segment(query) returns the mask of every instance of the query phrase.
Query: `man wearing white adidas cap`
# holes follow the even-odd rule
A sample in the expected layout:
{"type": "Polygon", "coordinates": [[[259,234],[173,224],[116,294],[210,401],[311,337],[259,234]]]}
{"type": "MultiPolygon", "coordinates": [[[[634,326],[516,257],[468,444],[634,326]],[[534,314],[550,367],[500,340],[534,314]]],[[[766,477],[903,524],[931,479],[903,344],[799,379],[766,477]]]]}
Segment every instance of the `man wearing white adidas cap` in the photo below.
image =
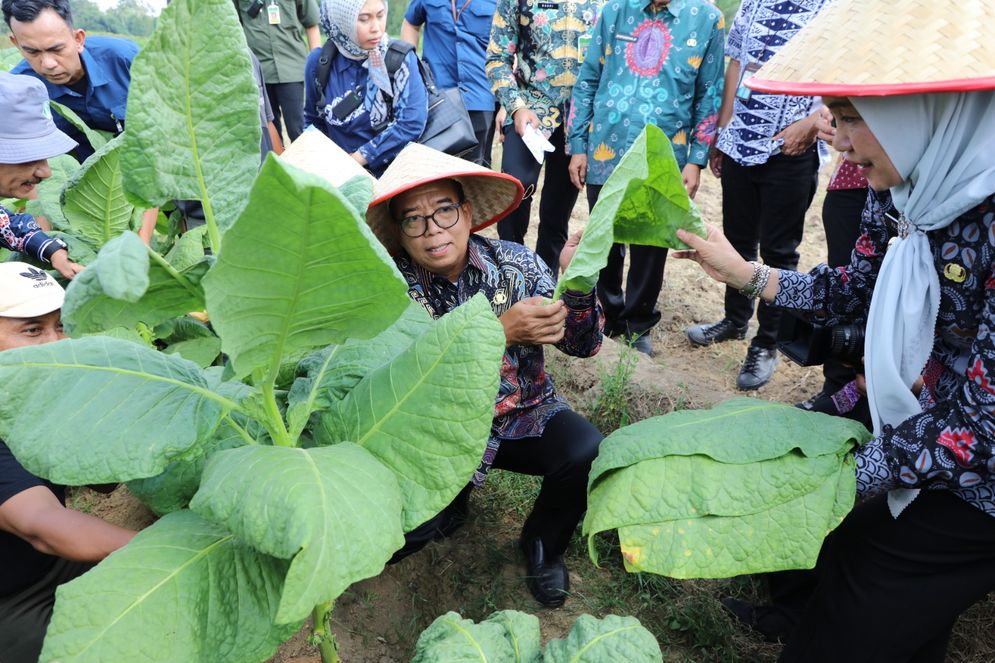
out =
{"type": "MultiPolygon", "coordinates": [[[[87,571],[91,566],[130,541],[135,532],[105,522],[96,517],[66,509],[64,488],[32,475],[15,458],[5,443],[0,439],[0,660],[4,663],[35,663],[38,659],[47,625],[52,613],[56,588],[87,571]]],[[[0,263],[0,351],[57,341],[63,338],[60,313],[65,291],[44,271],[20,262],[0,263]]]]}
{"type": "MultiPolygon", "coordinates": [[[[47,159],[66,153],[76,146],[76,142],[56,128],[51,116],[47,91],[41,82],[33,78],[0,72],[0,117],[4,118],[0,128],[0,198],[30,199],[36,196],[36,185],[51,175],[47,159]]],[[[11,213],[0,205],[0,246],[51,264],[63,277],[71,279],[82,270],[82,266],[71,261],[65,243],[49,236],[40,228],[30,214],[11,213]]]]}

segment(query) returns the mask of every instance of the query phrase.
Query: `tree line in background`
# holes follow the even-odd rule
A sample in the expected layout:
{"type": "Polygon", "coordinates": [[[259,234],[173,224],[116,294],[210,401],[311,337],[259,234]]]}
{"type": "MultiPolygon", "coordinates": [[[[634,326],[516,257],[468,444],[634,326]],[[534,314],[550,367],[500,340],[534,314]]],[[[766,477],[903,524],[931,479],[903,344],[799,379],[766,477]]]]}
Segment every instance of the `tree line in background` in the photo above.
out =
{"type": "MultiPolygon", "coordinates": [[[[118,5],[109,11],[104,11],[92,0],[71,0],[75,24],[79,27],[91,32],[102,32],[143,37],[150,35],[155,26],[156,18],[148,4],[141,0],[119,0],[118,5]]],[[[399,36],[403,18],[410,0],[398,0],[389,2],[387,33],[395,37],[399,36]]],[[[726,17],[728,27],[740,4],[740,0],[715,0],[715,4],[722,10],[726,17]]],[[[6,34],[6,24],[1,28],[6,34]]]]}
{"type": "MultiPolygon", "coordinates": [[[[97,3],[90,0],[70,0],[75,26],[90,32],[116,34],[144,38],[151,34],[155,26],[157,18],[154,14],[151,5],[141,0],[118,0],[117,6],[105,11],[101,10],[97,3]]],[[[6,24],[0,22],[0,34],[9,34],[6,24]]],[[[0,46],[10,45],[5,40],[0,46]]]]}

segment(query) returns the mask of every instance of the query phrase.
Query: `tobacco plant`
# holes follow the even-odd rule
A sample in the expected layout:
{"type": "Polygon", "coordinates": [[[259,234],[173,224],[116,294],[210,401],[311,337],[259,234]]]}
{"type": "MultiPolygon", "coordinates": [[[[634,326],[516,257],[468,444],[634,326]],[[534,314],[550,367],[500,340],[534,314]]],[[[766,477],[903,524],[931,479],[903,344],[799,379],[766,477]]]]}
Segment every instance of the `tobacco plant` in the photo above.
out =
{"type": "Polygon", "coordinates": [[[405,282],[362,218],[372,191],[368,180],[356,177],[339,188],[271,156],[258,174],[256,95],[245,45],[232,4],[226,0],[175,0],[163,13],[154,36],[134,63],[126,136],[106,144],[80,181],[103,170],[109,154],[118,154],[124,196],[141,208],[178,196],[203,201],[212,256],[192,248],[168,257],[148,248],[121,223],[107,224],[97,259],[69,286],[64,313],[73,339],[0,353],[0,377],[7,395],[0,403],[0,434],[27,470],[66,486],[124,481],[163,517],[89,572],[59,589],[41,661],[201,661],[213,663],[263,661],[312,614],[322,658],[338,660],[327,622],[332,603],[352,582],[378,574],[410,529],[441,510],[468,481],[486,447],[504,347],[504,334],[486,299],[476,298],[436,321],[409,301],[405,282]],[[153,328],[189,339],[214,339],[209,329],[184,314],[205,308],[227,361],[208,368],[115,331],[153,328]]]}

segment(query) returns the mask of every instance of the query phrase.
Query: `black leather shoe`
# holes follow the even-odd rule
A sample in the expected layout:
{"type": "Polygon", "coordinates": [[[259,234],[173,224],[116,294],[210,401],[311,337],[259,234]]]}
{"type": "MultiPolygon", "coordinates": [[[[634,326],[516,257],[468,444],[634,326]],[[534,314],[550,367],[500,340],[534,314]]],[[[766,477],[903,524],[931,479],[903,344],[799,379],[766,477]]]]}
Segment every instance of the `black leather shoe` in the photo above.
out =
{"type": "Polygon", "coordinates": [[[777,360],[776,350],[754,346],[750,346],[736,381],[737,388],[744,390],[754,390],[766,384],[772,377],[777,360]]]}
{"type": "Polygon", "coordinates": [[[650,357],[654,357],[653,345],[649,333],[648,332],[641,335],[637,336],[632,340],[631,345],[635,350],[650,357]]]}
{"type": "Polygon", "coordinates": [[[744,340],[749,325],[737,326],[727,318],[723,319],[715,323],[693,325],[686,330],[687,339],[693,344],[699,346],[705,346],[728,340],[744,340]]]}
{"type": "Polygon", "coordinates": [[[538,536],[527,540],[523,539],[518,542],[525,556],[527,569],[526,582],[527,587],[535,599],[544,606],[553,608],[563,606],[569,587],[569,578],[562,556],[551,557],[546,554],[542,541],[538,536]]]}
{"type": "Polygon", "coordinates": [[[744,626],[763,636],[764,640],[771,643],[786,643],[795,627],[796,622],[790,618],[790,614],[783,611],[774,606],[760,606],[732,597],[724,597],[720,601],[723,607],[734,616],[736,620],[744,626]]]}

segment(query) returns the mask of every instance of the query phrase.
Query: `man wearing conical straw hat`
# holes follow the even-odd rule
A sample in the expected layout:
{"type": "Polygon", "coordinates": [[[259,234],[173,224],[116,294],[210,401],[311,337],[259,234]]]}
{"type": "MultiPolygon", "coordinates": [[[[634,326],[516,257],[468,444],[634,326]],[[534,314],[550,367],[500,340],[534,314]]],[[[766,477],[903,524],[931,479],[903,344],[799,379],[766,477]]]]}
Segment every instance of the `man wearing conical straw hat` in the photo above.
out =
{"type": "Polygon", "coordinates": [[[695,260],[714,278],[779,307],[811,312],[823,324],[837,324],[867,313],[865,367],[875,438],[855,453],[858,504],[826,541],[816,568],[815,589],[782,655],[781,661],[943,661],[953,622],[961,612],[995,588],[995,283],[995,44],[991,32],[995,0],[939,4],[922,0],[837,0],[755,75],[749,84],[756,89],[789,94],[822,95],[838,129],[832,145],[860,168],[871,188],[861,233],[848,266],[835,271],[821,266],[805,274],[748,263],[738,256],[717,228],[710,227],[708,239],[679,235],[692,249],[679,255],[695,260]],[[912,387],[921,374],[925,386],[915,394],[912,387]]]}
{"type": "MultiPolygon", "coordinates": [[[[584,357],[597,353],[602,339],[603,317],[594,292],[567,292],[561,300],[546,303],[556,287],[552,273],[534,252],[517,243],[490,239],[475,234],[511,212],[521,201],[523,186],[514,178],[413,143],[403,150],[377,183],[366,218],[377,236],[395,255],[396,264],[409,285],[409,295],[437,319],[479,293],[484,293],[505,329],[506,347],[491,434],[485,455],[471,485],[481,485],[490,466],[543,477],[542,488],[523,527],[520,542],[527,564],[526,584],[536,600],[549,607],[561,606],[570,587],[562,556],[586,507],[586,485],[591,462],[596,457],[602,434],[558,396],[544,366],[544,345],[553,344],[568,354],[584,357]]],[[[470,485],[441,514],[409,533],[403,553],[411,554],[433,538],[448,535],[466,519],[470,485]]],[[[560,255],[561,270],[570,262],[580,237],[579,232],[570,239],[560,255]]]]}

